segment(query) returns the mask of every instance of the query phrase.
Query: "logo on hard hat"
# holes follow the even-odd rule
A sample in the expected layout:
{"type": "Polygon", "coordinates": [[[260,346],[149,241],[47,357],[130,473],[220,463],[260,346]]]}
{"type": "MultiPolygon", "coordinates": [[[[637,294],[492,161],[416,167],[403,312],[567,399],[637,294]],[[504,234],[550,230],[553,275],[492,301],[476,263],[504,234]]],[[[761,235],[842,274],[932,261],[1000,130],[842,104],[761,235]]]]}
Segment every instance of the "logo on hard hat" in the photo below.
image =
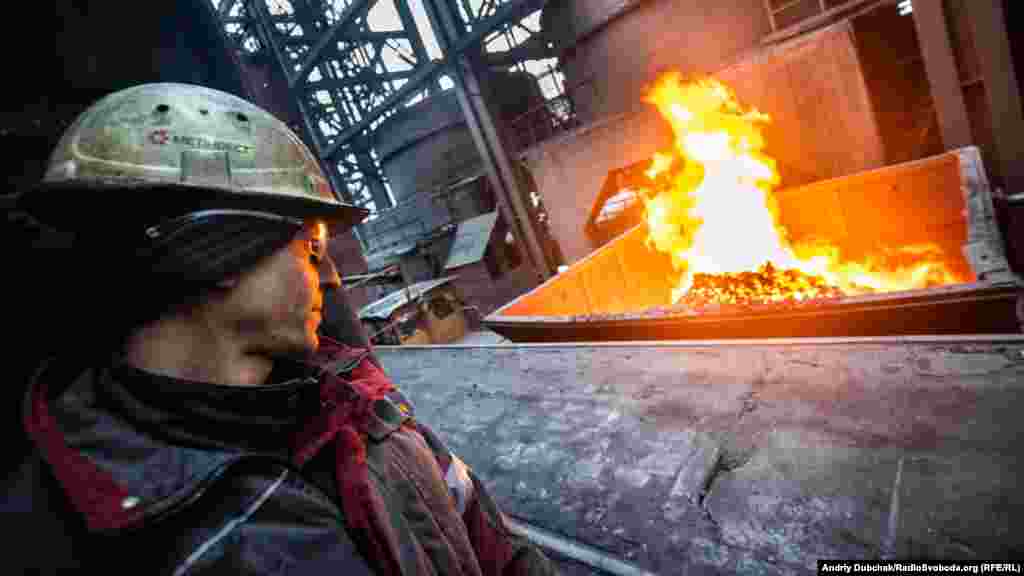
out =
{"type": "Polygon", "coordinates": [[[149,135],[149,139],[151,143],[158,145],[162,145],[166,144],[169,139],[169,135],[168,130],[163,129],[153,131],[149,135]]]}
{"type": "Polygon", "coordinates": [[[199,149],[234,152],[242,154],[248,154],[254,152],[254,147],[251,145],[213,139],[202,136],[192,136],[175,134],[171,135],[167,129],[158,129],[149,133],[148,140],[155,145],[165,145],[169,142],[182,146],[199,149]]]}
{"type": "Polygon", "coordinates": [[[234,152],[242,154],[247,154],[253,152],[254,147],[250,145],[233,142],[212,139],[201,136],[188,136],[175,134],[171,139],[172,143],[192,148],[209,150],[234,152]]]}

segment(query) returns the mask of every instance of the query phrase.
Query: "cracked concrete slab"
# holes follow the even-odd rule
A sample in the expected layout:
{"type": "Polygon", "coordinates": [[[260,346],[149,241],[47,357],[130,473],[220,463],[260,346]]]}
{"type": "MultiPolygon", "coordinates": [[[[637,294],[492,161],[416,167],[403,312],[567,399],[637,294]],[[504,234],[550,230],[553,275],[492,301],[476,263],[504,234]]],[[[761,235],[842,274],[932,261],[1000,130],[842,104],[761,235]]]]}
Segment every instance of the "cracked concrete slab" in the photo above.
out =
{"type": "Polygon", "coordinates": [[[721,455],[720,446],[706,435],[695,431],[689,431],[688,441],[674,450],[681,456],[677,474],[669,494],[669,502],[682,499],[691,504],[697,503],[702,497],[714,468],[720,460],[721,455]]]}
{"type": "Polygon", "coordinates": [[[429,424],[479,473],[506,511],[546,529],[631,561],[655,573],[814,573],[816,558],[926,555],[945,558],[996,558],[1024,554],[1014,534],[1024,533],[1024,496],[1015,489],[1023,475],[1016,442],[1024,430],[1024,339],[934,341],[903,338],[889,343],[791,342],[781,345],[630,345],[506,346],[491,348],[378,348],[385,369],[415,404],[417,417],[429,424]],[[896,472],[902,460],[901,483],[895,488],[896,472]]]}

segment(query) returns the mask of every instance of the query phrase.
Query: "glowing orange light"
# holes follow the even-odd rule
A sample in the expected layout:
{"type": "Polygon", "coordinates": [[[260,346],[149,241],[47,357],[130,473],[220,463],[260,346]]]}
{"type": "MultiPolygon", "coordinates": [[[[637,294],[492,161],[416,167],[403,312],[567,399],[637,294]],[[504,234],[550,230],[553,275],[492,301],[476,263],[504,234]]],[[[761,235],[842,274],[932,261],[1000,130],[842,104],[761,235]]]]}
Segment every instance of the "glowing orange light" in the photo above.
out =
{"type": "Polygon", "coordinates": [[[649,245],[669,254],[680,277],[671,295],[674,303],[692,291],[721,302],[735,302],[750,298],[769,301],[912,289],[961,281],[944,266],[941,250],[933,245],[906,246],[892,250],[891,258],[877,257],[858,262],[843,261],[837,246],[826,243],[791,246],[779,221],[772,192],[780,181],[774,160],[764,153],[764,139],[760,128],[771,119],[754,109],[743,109],[729,88],[713,78],[684,83],[679,73],[669,73],[660,78],[646,97],[672,125],[676,144],[671,154],[656,154],[646,176],[670,179],[670,184],[655,196],[644,199],[649,245]]]}

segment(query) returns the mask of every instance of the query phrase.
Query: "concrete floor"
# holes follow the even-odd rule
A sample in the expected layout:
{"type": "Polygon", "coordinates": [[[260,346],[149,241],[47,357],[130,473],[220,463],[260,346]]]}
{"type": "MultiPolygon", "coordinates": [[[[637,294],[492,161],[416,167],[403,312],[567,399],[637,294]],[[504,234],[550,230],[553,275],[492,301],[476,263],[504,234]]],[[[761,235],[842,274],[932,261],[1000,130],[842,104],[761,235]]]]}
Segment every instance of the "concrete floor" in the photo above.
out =
{"type": "MultiPolygon", "coordinates": [[[[729,342],[544,345],[494,345],[490,347],[401,347],[377,349],[384,367],[415,404],[417,417],[433,427],[480,474],[508,514],[574,541],[581,542],[657,574],[815,573],[818,558],[931,558],[1020,559],[1024,553],[1024,494],[1016,490],[1024,475],[1018,440],[1024,433],[1024,337],[729,342]]],[[[565,562],[565,574],[592,573],[585,567],[565,562]]]]}

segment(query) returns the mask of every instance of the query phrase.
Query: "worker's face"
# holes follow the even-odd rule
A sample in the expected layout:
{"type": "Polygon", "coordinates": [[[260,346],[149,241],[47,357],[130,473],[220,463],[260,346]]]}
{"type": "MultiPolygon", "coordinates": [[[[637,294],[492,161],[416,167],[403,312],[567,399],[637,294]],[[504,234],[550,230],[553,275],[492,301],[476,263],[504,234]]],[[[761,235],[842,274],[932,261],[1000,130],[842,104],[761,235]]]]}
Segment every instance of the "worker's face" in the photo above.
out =
{"type": "Polygon", "coordinates": [[[322,222],[313,222],[306,225],[291,242],[253,268],[236,278],[224,303],[230,329],[243,341],[249,353],[275,357],[307,357],[316,351],[319,343],[317,329],[321,321],[325,290],[340,287],[340,280],[334,263],[327,252],[327,228],[322,222]]]}

